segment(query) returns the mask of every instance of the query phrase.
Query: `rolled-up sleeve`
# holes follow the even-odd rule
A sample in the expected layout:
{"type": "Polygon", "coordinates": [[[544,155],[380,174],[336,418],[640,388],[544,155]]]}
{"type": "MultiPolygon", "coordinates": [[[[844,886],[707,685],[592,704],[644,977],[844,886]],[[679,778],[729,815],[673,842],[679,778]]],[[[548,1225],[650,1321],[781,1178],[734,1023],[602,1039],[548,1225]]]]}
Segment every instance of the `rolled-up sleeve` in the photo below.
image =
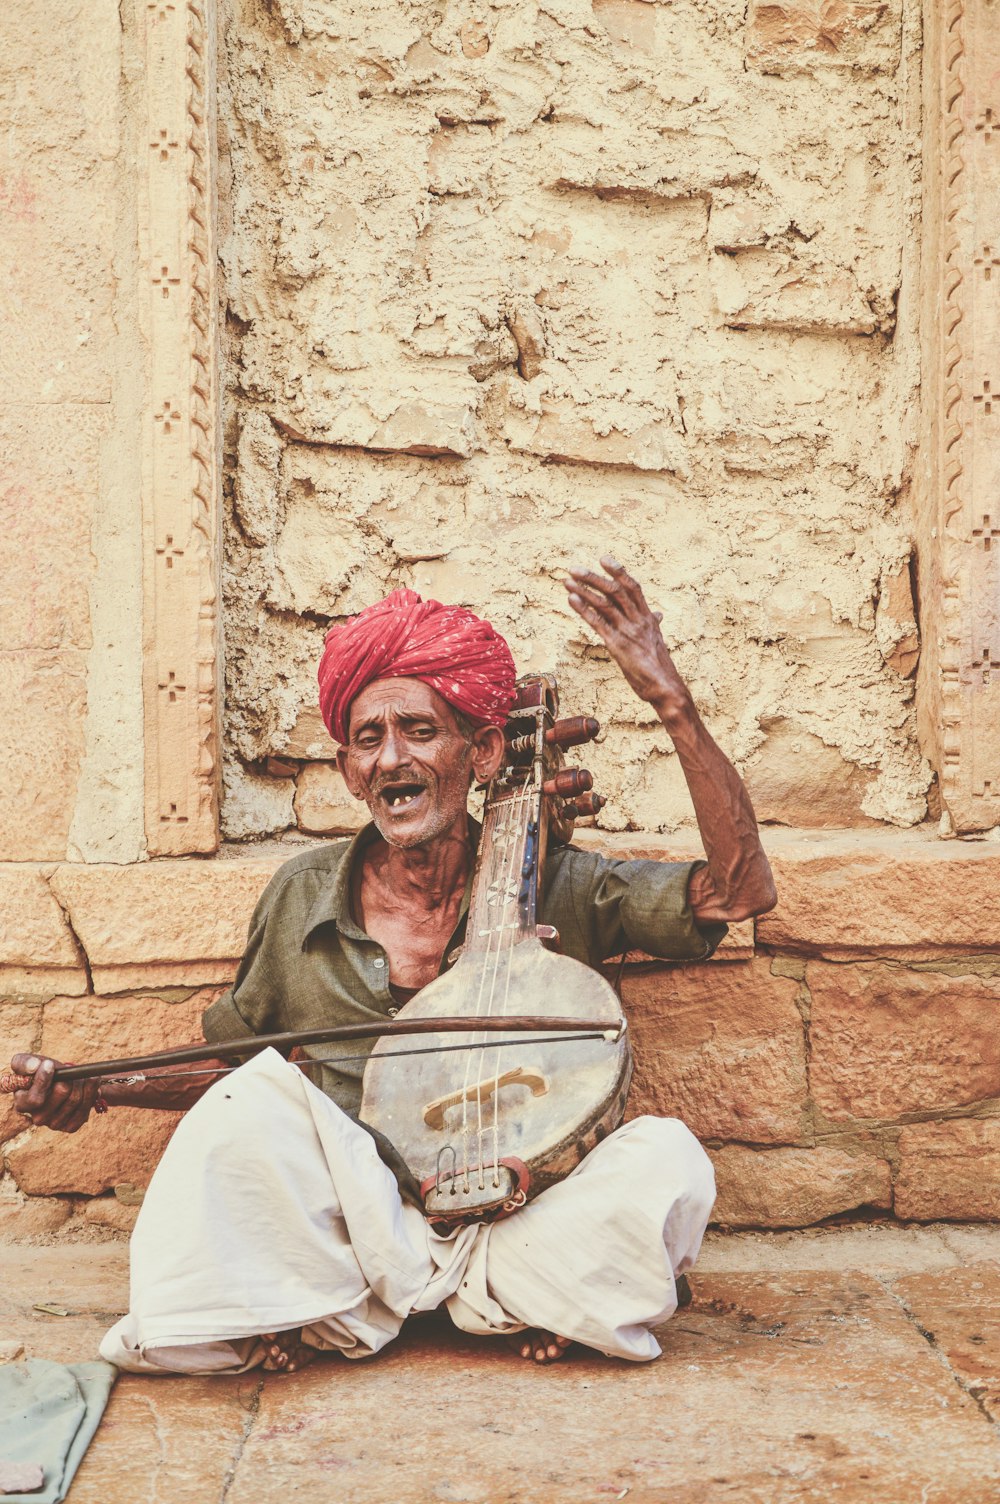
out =
{"type": "Polygon", "coordinates": [[[616,860],[570,848],[559,852],[544,906],[545,918],[556,925],[564,939],[564,951],[595,965],[626,950],[642,950],[653,956],[672,961],[695,961],[709,958],[727,932],[725,923],[697,923],[691,909],[687,888],[693,872],[706,864],[702,861],[674,863],[645,860],[616,860]]]}

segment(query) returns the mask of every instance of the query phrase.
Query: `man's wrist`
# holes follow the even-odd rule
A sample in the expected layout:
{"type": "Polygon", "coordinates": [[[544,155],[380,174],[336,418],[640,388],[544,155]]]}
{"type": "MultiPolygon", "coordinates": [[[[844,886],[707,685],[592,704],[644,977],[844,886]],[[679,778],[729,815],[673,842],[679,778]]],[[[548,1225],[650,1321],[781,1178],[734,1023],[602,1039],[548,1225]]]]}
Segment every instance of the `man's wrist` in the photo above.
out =
{"type": "Polygon", "coordinates": [[[668,685],[651,697],[649,702],[670,734],[697,723],[699,719],[697,709],[689,690],[682,682],[675,685],[668,685]]]}

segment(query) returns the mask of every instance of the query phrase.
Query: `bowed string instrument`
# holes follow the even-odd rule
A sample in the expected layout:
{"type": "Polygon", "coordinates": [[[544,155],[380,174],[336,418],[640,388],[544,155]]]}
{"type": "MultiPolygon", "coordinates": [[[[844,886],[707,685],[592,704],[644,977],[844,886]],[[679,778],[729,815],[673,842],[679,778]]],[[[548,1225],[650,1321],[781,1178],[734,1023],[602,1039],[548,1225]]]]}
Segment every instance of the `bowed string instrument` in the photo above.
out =
{"type": "MultiPolygon", "coordinates": [[[[376,1029],[369,1023],[272,1034],[57,1068],[56,1079],[138,1083],[161,1074],[198,1074],[181,1068],[226,1056],[250,1055],[266,1049],[376,1038],[364,1071],[361,1122],[387,1138],[420,1187],[426,1216],[441,1228],[503,1217],[567,1174],[622,1120],[631,1074],[631,1053],[620,1001],[610,984],[590,967],[558,953],[558,934],[538,919],[543,902],[545,861],[549,848],[569,842],[574,819],[595,814],[603,804],[587,771],[564,767],[564,749],[594,739],[600,726],[592,717],[558,719],[558,691],[552,675],[523,677],[505,729],[505,762],[486,788],[483,827],[476,858],[464,945],[455,963],[376,1029]],[[420,1036],[420,1045],[397,1048],[398,1036],[420,1036]]],[[[358,1055],[297,1058],[298,1067],[358,1061],[358,1055]]],[[[30,1077],[0,1074],[0,1093],[28,1088],[30,1077]]]]}

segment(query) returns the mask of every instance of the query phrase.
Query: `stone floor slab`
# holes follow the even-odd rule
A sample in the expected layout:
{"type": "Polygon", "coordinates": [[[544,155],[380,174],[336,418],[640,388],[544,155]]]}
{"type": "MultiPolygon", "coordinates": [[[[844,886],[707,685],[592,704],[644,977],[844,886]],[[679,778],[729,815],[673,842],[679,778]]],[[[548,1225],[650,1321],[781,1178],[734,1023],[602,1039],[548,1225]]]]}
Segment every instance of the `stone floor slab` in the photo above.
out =
{"type": "MultiPolygon", "coordinates": [[[[1000,1428],[994,1423],[1000,1348],[1000,1261],[995,1234],[985,1229],[964,1265],[943,1229],[864,1229],[712,1239],[693,1281],[695,1302],[662,1329],[663,1357],[652,1365],[630,1365],[580,1353],[548,1369],[525,1365],[500,1342],[469,1338],[436,1316],[411,1323],[399,1341],[373,1362],[324,1361],[298,1375],[200,1379],[122,1377],[68,1499],[73,1504],[285,1504],[296,1499],[354,1504],[566,1504],[589,1500],[660,1504],[984,1504],[1000,1495],[1000,1428]]],[[[104,1327],[125,1307],[128,1251],[123,1243],[63,1243],[43,1247],[9,1246],[0,1250],[0,1338],[24,1344],[24,1355],[68,1361],[92,1356],[104,1327]],[[32,1309],[40,1301],[72,1312],[61,1318],[32,1309]]]]}

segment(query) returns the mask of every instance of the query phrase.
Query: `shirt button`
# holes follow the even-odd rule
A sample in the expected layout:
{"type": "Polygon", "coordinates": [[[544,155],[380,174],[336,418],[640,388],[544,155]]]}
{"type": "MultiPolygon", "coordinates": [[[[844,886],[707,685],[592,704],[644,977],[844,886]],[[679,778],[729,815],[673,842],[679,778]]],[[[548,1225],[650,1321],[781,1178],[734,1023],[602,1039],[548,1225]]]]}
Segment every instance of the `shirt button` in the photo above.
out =
{"type": "Polygon", "coordinates": [[[385,966],[385,961],[383,957],[376,957],[373,963],[375,967],[380,969],[385,966]]]}

